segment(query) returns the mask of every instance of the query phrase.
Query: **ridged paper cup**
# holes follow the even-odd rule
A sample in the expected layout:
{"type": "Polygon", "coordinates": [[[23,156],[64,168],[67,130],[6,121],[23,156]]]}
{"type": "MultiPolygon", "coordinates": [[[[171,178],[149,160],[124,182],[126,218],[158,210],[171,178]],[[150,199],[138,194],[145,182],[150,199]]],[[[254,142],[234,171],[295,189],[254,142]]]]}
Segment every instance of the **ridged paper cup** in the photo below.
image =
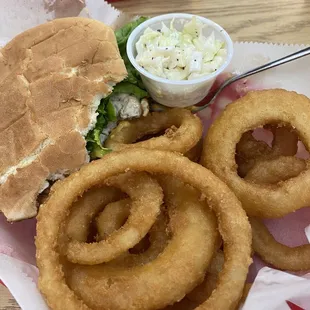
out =
{"type": "Polygon", "coordinates": [[[150,19],[138,26],[131,34],[127,43],[127,53],[130,61],[140,74],[144,84],[152,98],[157,102],[166,106],[173,107],[185,107],[193,105],[201,101],[208,93],[218,75],[223,72],[232,60],[233,52],[233,43],[229,35],[221,26],[206,18],[190,14],[175,13],[171,14],[161,15],[150,19]],[[154,30],[161,29],[162,25],[162,21],[169,29],[170,23],[174,18],[174,26],[178,31],[182,31],[184,24],[191,20],[194,16],[208,26],[203,29],[204,36],[209,36],[213,31],[215,35],[215,38],[224,42],[227,53],[225,61],[215,72],[199,78],[191,80],[173,81],[153,75],[144,69],[137,63],[135,59],[137,55],[136,44],[145,29],[149,27],[154,30]]]}

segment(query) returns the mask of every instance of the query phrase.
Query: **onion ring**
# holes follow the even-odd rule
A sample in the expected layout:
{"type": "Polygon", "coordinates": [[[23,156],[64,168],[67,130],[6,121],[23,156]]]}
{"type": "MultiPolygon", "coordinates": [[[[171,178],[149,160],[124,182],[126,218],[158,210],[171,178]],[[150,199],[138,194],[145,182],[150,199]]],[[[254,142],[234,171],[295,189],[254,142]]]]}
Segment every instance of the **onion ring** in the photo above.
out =
{"type": "MultiPolygon", "coordinates": [[[[270,233],[261,220],[256,218],[250,218],[253,234],[253,249],[265,262],[271,264],[278,269],[294,271],[310,270],[310,245],[308,244],[295,247],[289,247],[278,242],[275,239],[270,233]]],[[[258,183],[277,183],[290,178],[295,177],[305,169],[306,165],[305,161],[294,157],[288,156],[264,162],[258,162],[245,178],[258,183]]]]}
{"type": "MultiPolygon", "coordinates": [[[[96,238],[98,241],[106,239],[116,230],[120,229],[126,221],[130,213],[131,201],[128,199],[113,201],[122,197],[122,193],[118,190],[112,187],[102,187],[104,188],[93,189],[89,190],[82,198],[75,203],[70,213],[69,220],[65,233],[72,239],[82,242],[86,242],[91,222],[97,213],[104,208],[104,210],[100,213],[96,219],[96,226],[97,234],[96,238]],[[108,203],[110,200],[115,202],[108,203]]],[[[161,212],[157,218],[149,233],[150,245],[142,254],[132,254],[126,253],[113,260],[113,264],[121,264],[130,267],[135,265],[144,264],[156,258],[162,251],[165,247],[169,239],[169,235],[166,229],[166,218],[161,212]]],[[[60,243],[63,249],[65,245],[64,238],[60,243]]],[[[143,240],[133,248],[136,249],[144,240],[143,240]]]]}
{"type": "Polygon", "coordinates": [[[253,233],[253,248],[256,253],[267,263],[271,264],[276,268],[284,270],[297,271],[310,270],[310,244],[303,245],[295,247],[289,247],[278,242],[274,238],[270,233],[264,224],[260,219],[250,218],[250,222],[252,227],[253,233]]]}
{"type": "MultiPolygon", "coordinates": [[[[141,253],[137,254],[129,253],[128,252],[115,259],[112,263],[115,264],[122,264],[122,266],[130,267],[147,263],[156,258],[165,248],[169,239],[169,235],[167,229],[167,219],[162,212],[161,212],[149,232],[149,238],[150,246],[141,253]]],[[[121,228],[127,219],[130,213],[131,202],[129,198],[123,200],[108,204],[96,219],[96,224],[99,240],[104,240],[116,230],[121,228]]]]}
{"type": "Polygon", "coordinates": [[[283,181],[293,178],[299,175],[307,166],[305,161],[301,159],[291,156],[282,156],[277,158],[269,160],[263,161],[258,161],[253,167],[247,174],[244,179],[259,184],[276,184],[283,181]]]}
{"type": "Polygon", "coordinates": [[[96,188],[92,189],[87,192],[73,205],[65,232],[70,239],[76,240],[82,242],[86,242],[87,240],[89,226],[91,222],[93,217],[108,204],[121,198],[122,198],[122,192],[118,189],[105,186],[107,187],[96,188]]]}
{"type": "Polygon", "coordinates": [[[111,133],[105,143],[105,147],[115,150],[121,150],[126,148],[139,147],[153,149],[166,150],[179,152],[183,154],[191,150],[199,141],[202,135],[202,124],[199,118],[186,109],[175,108],[162,112],[153,112],[145,117],[128,121],[122,121],[111,133]],[[161,132],[166,129],[165,134],[144,141],[136,142],[138,140],[148,135],[153,135],[161,132]]]}
{"type": "MultiPolygon", "coordinates": [[[[166,307],[165,310],[174,310],[183,309],[187,310],[196,308],[200,304],[204,302],[211,295],[213,290],[216,288],[216,284],[219,276],[219,274],[222,270],[224,263],[224,256],[222,251],[218,251],[212,261],[209,267],[205,277],[202,283],[198,286],[183,299],[179,302],[170,307],[166,307]]],[[[240,303],[244,303],[246,299],[252,284],[246,283],[244,287],[243,294],[240,303]]]]}
{"type": "Polygon", "coordinates": [[[209,130],[206,138],[204,142],[204,147],[201,161],[203,165],[211,170],[231,188],[242,203],[243,207],[250,216],[254,216],[262,218],[277,218],[299,209],[310,204],[310,173],[310,169],[307,169],[295,177],[279,183],[275,186],[274,184],[258,184],[245,180],[238,175],[235,159],[235,153],[236,145],[239,141],[243,133],[266,124],[273,124],[277,122],[281,124],[289,125],[295,129],[305,146],[307,150],[310,150],[310,136],[308,128],[310,121],[310,101],[306,96],[295,94],[297,93],[278,89],[268,90],[250,92],[246,95],[233,103],[227,106],[223,113],[213,124],[209,130]],[[290,104],[294,101],[294,105],[290,104]]]}
{"type": "Polygon", "coordinates": [[[125,224],[118,230],[114,232],[106,239],[99,242],[87,243],[72,239],[67,243],[66,255],[69,261],[75,263],[91,265],[110,261],[136,245],[147,233],[155,221],[159,212],[163,197],[161,189],[157,182],[146,174],[140,173],[129,175],[125,174],[106,180],[105,184],[112,186],[116,186],[125,191],[132,199],[130,214],[125,224]],[[145,195],[145,191],[150,194],[145,195]]]}
{"type": "Polygon", "coordinates": [[[203,281],[200,285],[196,287],[193,291],[188,294],[187,294],[186,298],[193,302],[196,306],[206,301],[212,293],[215,288],[216,288],[217,282],[219,275],[223,268],[224,262],[224,256],[222,251],[218,251],[212,261],[210,265],[203,281]]]}
{"type": "Polygon", "coordinates": [[[168,208],[172,238],[167,246],[158,258],[146,265],[135,267],[128,269],[119,264],[115,269],[109,265],[85,266],[76,265],[73,269],[71,277],[68,281],[72,288],[85,302],[91,309],[159,309],[181,298],[201,281],[212,258],[218,235],[215,217],[210,210],[206,209],[205,202],[199,200],[200,193],[174,179],[168,177],[160,179],[165,195],[165,202],[168,208]],[[198,247],[200,251],[194,251],[198,247]],[[182,269],[182,273],[177,272],[182,269]]]}
{"type": "Polygon", "coordinates": [[[253,131],[248,131],[242,134],[240,141],[236,144],[236,162],[238,166],[238,175],[244,177],[248,172],[255,164],[258,159],[265,155],[269,153],[271,149],[265,141],[260,141],[256,140],[253,136],[253,131]]]}
{"type": "Polygon", "coordinates": [[[275,157],[280,156],[295,156],[298,150],[298,135],[291,128],[285,127],[280,127],[270,126],[271,131],[273,132],[274,138],[272,142],[272,151],[271,156],[275,157]]]}
{"type": "Polygon", "coordinates": [[[98,216],[96,219],[96,226],[98,234],[98,240],[104,240],[109,236],[115,231],[121,228],[126,221],[130,213],[131,201],[130,199],[123,199],[107,205],[104,209],[98,216]]]}
{"type": "MultiPolygon", "coordinates": [[[[219,275],[222,270],[224,263],[224,256],[222,251],[218,251],[213,259],[203,282],[190,293],[186,297],[195,307],[200,304],[204,302],[212,293],[212,292],[216,287],[219,275]]],[[[239,304],[244,303],[251,288],[252,284],[250,283],[245,283],[243,291],[242,297],[239,304]]],[[[183,304],[183,299],[182,302],[183,304]]],[[[187,304],[189,303],[184,303],[187,304]]]]}
{"type": "Polygon", "coordinates": [[[37,263],[40,271],[39,282],[39,288],[44,295],[50,307],[54,309],[89,309],[74,293],[67,285],[61,265],[61,261],[57,244],[58,235],[61,230],[61,224],[65,220],[68,210],[78,196],[93,186],[104,183],[108,178],[123,173],[129,169],[137,171],[146,171],[152,173],[164,173],[178,177],[184,182],[189,184],[201,191],[217,216],[219,228],[224,244],[224,255],[228,258],[225,262],[216,287],[208,300],[197,309],[227,309],[236,307],[242,295],[243,287],[251,261],[251,229],[245,213],[240,203],[226,185],[206,169],[184,157],[175,153],[157,150],[139,149],[129,149],[123,152],[113,152],[100,159],[82,167],[80,171],[71,175],[61,182],[57,182],[53,189],[48,201],[40,207],[37,224],[37,236],[36,240],[37,252],[37,263]]]}
{"type": "Polygon", "coordinates": [[[184,156],[188,158],[192,161],[195,162],[199,162],[201,155],[203,144],[203,140],[201,139],[194,147],[184,154],[184,156]]]}
{"type": "Polygon", "coordinates": [[[249,131],[243,134],[240,140],[237,144],[236,149],[236,161],[238,165],[238,174],[242,177],[248,174],[248,171],[252,169],[255,164],[260,161],[265,161],[269,159],[273,159],[279,156],[292,156],[297,153],[298,145],[298,136],[291,129],[287,127],[265,126],[272,131],[274,137],[272,143],[272,147],[269,147],[268,144],[263,141],[259,141],[255,139],[252,135],[253,131],[249,131]]]}

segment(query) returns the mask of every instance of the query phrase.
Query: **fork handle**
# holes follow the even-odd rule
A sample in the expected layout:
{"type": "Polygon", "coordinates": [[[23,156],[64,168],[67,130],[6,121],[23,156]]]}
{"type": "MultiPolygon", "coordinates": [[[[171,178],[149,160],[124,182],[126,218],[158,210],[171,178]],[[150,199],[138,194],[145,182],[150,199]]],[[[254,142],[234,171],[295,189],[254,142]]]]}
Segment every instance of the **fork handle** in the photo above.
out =
{"type": "Polygon", "coordinates": [[[310,47],[301,50],[294,53],[273,61],[243,73],[239,75],[237,75],[225,81],[214,95],[214,96],[209,102],[202,106],[193,106],[190,110],[194,113],[196,113],[202,110],[211,104],[220,92],[227,86],[239,80],[264,71],[292,61],[310,54],[310,47]]]}
{"type": "Polygon", "coordinates": [[[246,72],[239,75],[231,79],[234,79],[231,83],[255,74],[278,66],[292,61],[308,55],[310,54],[310,46],[306,48],[301,50],[294,53],[281,58],[258,67],[246,72]]]}

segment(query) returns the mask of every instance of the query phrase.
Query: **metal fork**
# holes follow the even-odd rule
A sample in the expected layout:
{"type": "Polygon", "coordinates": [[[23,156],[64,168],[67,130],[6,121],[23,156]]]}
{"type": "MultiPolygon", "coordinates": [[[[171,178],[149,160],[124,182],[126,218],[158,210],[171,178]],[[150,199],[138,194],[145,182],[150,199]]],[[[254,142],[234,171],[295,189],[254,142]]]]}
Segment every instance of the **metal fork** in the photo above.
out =
{"type": "MultiPolygon", "coordinates": [[[[250,76],[264,71],[281,65],[292,61],[310,54],[310,47],[305,48],[299,51],[274,61],[268,63],[241,74],[228,79],[221,84],[218,89],[214,91],[214,95],[210,99],[208,102],[201,106],[195,106],[189,107],[192,113],[196,113],[204,109],[213,103],[217,97],[223,90],[225,88],[231,84],[237,81],[245,78],[250,76]]],[[[160,105],[155,105],[152,111],[162,111],[168,108],[160,105]]]]}

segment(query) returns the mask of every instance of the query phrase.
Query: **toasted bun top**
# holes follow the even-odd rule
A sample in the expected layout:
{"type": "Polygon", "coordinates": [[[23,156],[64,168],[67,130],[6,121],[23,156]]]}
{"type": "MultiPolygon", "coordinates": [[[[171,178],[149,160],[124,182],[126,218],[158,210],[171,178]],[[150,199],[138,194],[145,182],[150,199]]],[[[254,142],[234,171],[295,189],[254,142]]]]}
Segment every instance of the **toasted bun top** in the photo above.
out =
{"type": "Polygon", "coordinates": [[[112,90],[112,86],[124,79],[127,74],[123,61],[120,56],[113,30],[99,21],[83,18],[66,18],[54,20],[31,29],[17,36],[0,51],[0,209],[10,221],[18,220],[35,216],[37,212],[36,197],[48,179],[54,179],[61,175],[69,173],[77,169],[88,160],[84,136],[95,125],[98,106],[101,98],[106,97],[112,90]]]}

